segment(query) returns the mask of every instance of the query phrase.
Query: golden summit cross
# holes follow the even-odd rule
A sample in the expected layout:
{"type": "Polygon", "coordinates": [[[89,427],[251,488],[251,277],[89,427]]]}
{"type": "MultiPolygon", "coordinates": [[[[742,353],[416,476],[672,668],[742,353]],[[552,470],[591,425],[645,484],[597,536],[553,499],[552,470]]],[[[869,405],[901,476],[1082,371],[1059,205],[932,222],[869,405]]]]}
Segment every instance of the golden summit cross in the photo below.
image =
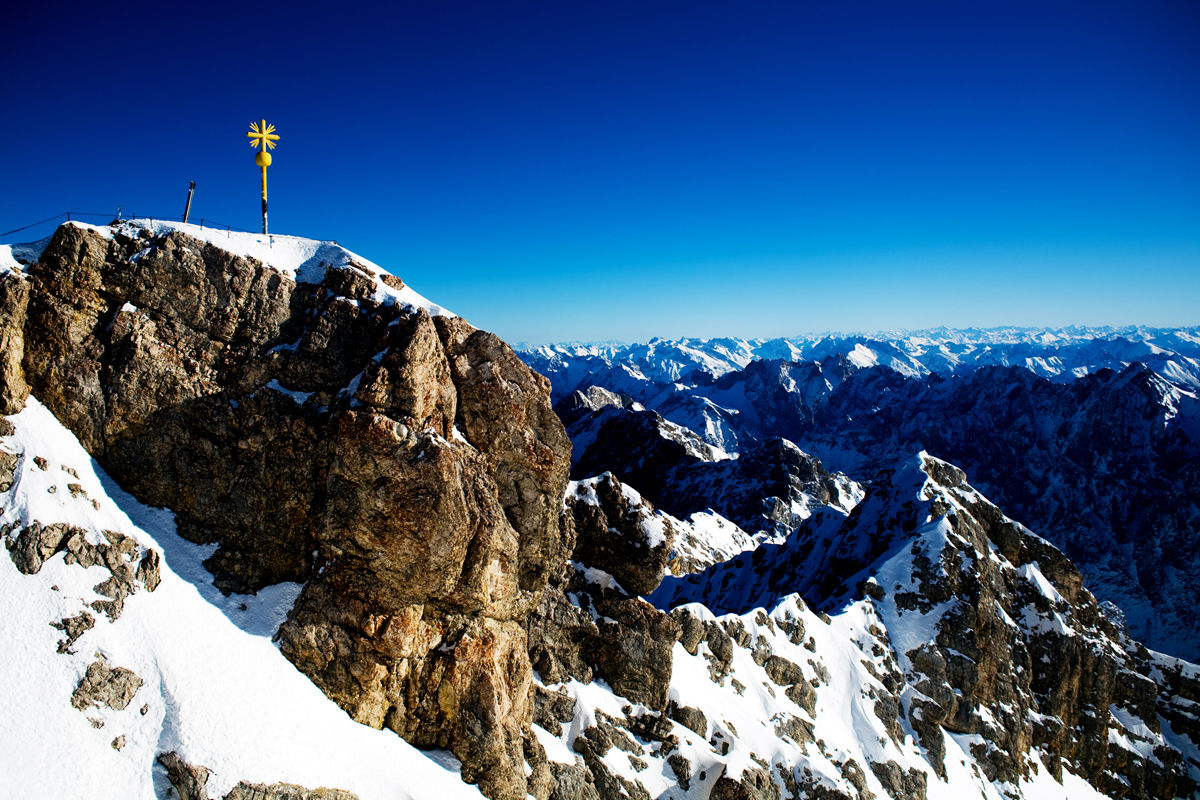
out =
{"type": "Polygon", "coordinates": [[[276,147],[275,142],[279,140],[279,135],[274,133],[276,129],[274,125],[266,123],[265,118],[258,123],[250,123],[251,131],[245,135],[252,140],[250,143],[252,147],[265,149],[273,149],[276,147]]]}
{"type": "Polygon", "coordinates": [[[258,123],[250,123],[250,131],[245,134],[250,140],[251,147],[256,149],[255,163],[261,168],[262,210],[263,234],[268,234],[267,168],[272,162],[272,156],[268,151],[275,148],[280,137],[275,132],[276,128],[263,119],[258,123]]]}

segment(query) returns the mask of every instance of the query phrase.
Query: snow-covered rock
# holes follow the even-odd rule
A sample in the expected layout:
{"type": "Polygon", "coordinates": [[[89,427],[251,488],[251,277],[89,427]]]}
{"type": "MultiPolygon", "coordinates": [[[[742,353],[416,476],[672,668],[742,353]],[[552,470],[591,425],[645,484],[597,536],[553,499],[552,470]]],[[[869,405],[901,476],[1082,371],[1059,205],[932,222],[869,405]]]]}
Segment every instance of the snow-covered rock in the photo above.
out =
{"type": "Polygon", "coordinates": [[[922,331],[891,331],[861,334],[827,334],[766,340],[726,338],[708,339],[653,340],[646,344],[618,345],[548,345],[520,350],[524,359],[553,382],[556,399],[588,385],[599,385],[640,398],[646,386],[678,382],[693,384],[744,369],[755,360],[820,361],[839,355],[858,368],[882,365],[909,377],[922,377],[931,373],[948,374],[987,365],[1024,367],[1043,377],[1067,380],[1105,368],[1119,370],[1133,362],[1145,363],[1162,376],[1185,388],[1200,388],[1200,328],[1098,327],[1074,327],[1062,328],[933,329],[922,331]]]}
{"type": "Polygon", "coordinates": [[[953,466],[922,453],[878,481],[850,517],[816,519],[780,546],[767,544],[696,575],[668,578],[651,599],[679,623],[666,713],[642,702],[631,702],[594,681],[543,675],[535,731],[550,763],[563,772],[585,768],[601,797],[740,797],[933,798],[1150,797],[1193,796],[1200,773],[1196,719],[1189,695],[1199,687],[1200,668],[1147,651],[1106,620],[1070,562],[1052,546],[1003,514],[973,488],[953,466]]]}

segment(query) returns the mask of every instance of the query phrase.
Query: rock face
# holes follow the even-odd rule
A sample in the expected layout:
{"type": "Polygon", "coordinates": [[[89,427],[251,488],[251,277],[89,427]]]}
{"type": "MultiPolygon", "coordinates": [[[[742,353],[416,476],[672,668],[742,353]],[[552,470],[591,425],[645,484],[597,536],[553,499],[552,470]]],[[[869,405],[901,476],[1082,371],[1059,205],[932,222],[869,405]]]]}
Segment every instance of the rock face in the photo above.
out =
{"type": "Polygon", "coordinates": [[[19,411],[28,391],[22,366],[24,351],[24,328],[28,298],[29,284],[20,274],[14,271],[0,273],[0,413],[9,414],[19,411]]]}
{"type": "Polygon", "coordinates": [[[748,531],[785,536],[816,508],[827,505],[847,511],[857,499],[860,489],[844,475],[829,472],[818,459],[802,451],[790,441],[776,437],[748,446],[738,459],[731,458],[702,441],[697,434],[635,404],[585,404],[581,392],[558,405],[573,440],[579,443],[574,454],[573,477],[586,478],[609,471],[668,513],[681,518],[710,509],[748,531]]]}
{"type": "Polygon", "coordinates": [[[0,334],[0,394],[11,409],[24,399],[23,383],[72,430],[111,475],[142,502],[173,509],[181,536],[220,545],[207,564],[223,590],[249,592],[284,580],[307,582],[278,638],[281,651],[358,721],[394,729],[419,746],[449,748],[463,763],[463,775],[494,798],[525,798],[523,740],[533,713],[524,618],[537,603],[549,568],[567,555],[559,515],[571,444],[550,407],[548,383],[525,367],[497,337],[405,300],[399,281],[355,262],[304,265],[305,283],[251,258],[238,256],[178,231],[156,232],[133,226],[96,230],[68,224],[60,228],[25,277],[4,276],[0,304],[27,312],[6,314],[0,334]]]}
{"type": "Polygon", "coordinates": [[[680,629],[675,619],[628,592],[627,585],[651,591],[662,578],[673,534],[669,525],[658,531],[661,517],[630,489],[608,475],[572,486],[563,517],[576,536],[570,560],[551,573],[550,585],[526,622],[532,662],[542,683],[535,685],[535,724],[556,736],[563,734],[564,723],[571,723],[580,730],[572,741],[575,763],[548,760],[538,737],[527,742],[527,761],[544,779],[531,783],[531,794],[539,800],[596,800],[613,797],[650,798],[642,784],[625,776],[607,760],[622,753],[646,767],[638,758],[647,754],[643,741],[669,749],[670,723],[666,718],[673,661],[672,650],[680,629]],[[588,709],[561,690],[549,690],[544,684],[573,681],[584,683],[603,680],[623,701],[639,704],[640,711],[626,717],[588,709]],[[624,581],[606,571],[605,567],[617,569],[624,581]],[[629,548],[622,560],[622,544],[629,548]]]}
{"type": "Polygon", "coordinates": [[[611,574],[630,595],[638,596],[652,592],[662,580],[674,539],[672,522],[654,514],[654,510],[635,491],[619,482],[610,472],[598,477],[572,484],[574,491],[568,494],[567,503],[573,517],[576,535],[575,560],[611,574]]]}

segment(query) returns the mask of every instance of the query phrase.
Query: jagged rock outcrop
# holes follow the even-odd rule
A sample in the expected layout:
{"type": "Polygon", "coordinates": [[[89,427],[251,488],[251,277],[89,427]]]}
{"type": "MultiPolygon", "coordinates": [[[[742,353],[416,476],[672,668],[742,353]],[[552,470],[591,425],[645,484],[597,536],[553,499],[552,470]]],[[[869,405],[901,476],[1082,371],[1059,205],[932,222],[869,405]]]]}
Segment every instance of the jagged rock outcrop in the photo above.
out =
{"type": "Polygon", "coordinates": [[[628,408],[635,411],[641,406],[630,399],[597,385],[593,385],[574,392],[555,403],[554,411],[568,428],[586,417],[607,407],[628,408]]]}
{"type": "Polygon", "coordinates": [[[1009,519],[969,486],[962,471],[927,457],[924,467],[938,491],[927,489],[929,518],[946,520],[950,528],[941,551],[914,558],[916,593],[897,592],[894,601],[899,615],[906,610],[922,613],[940,602],[953,601],[942,617],[936,641],[905,653],[914,674],[924,676],[915,688],[942,686],[911,706],[909,716],[924,744],[941,738],[941,729],[978,735],[986,742],[978,762],[992,780],[1014,778],[1028,768],[1020,755],[1037,746],[1044,754],[1041,761],[1057,776],[1065,764],[1108,794],[1147,797],[1185,796],[1195,790],[1180,753],[1162,741],[1154,667],[1104,616],[1076,568],[1060,551],[1009,519]]]}
{"type": "MultiPolygon", "coordinates": [[[[449,748],[463,763],[463,775],[495,799],[526,797],[522,739],[532,717],[531,677],[523,619],[538,600],[549,566],[566,556],[559,516],[569,460],[570,443],[550,407],[548,382],[528,370],[497,337],[406,299],[400,282],[337,250],[342,261],[299,265],[308,281],[177,231],[125,226],[95,229],[63,225],[24,276],[29,298],[21,337],[15,337],[17,314],[7,318],[1,355],[18,353],[29,389],[64,422],[111,475],[144,503],[172,508],[181,536],[220,545],[207,564],[225,591],[247,592],[284,580],[307,582],[278,638],[281,651],[362,723],[393,728],[417,745],[449,748]]],[[[2,393],[19,403],[24,393],[17,370],[4,368],[2,393]]],[[[19,290],[4,289],[0,301],[20,306],[19,290]]]]}
{"type": "Polygon", "coordinates": [[[829,472],[818,459],[800,450],[790,441],[776,437],[750,445],[738,459],[731,458],[705,443],[697,434],[635,404],[600,404],[594,412],[581,399],[573,409],[568,429],[578,446],[572,472],[577,479],[609,471],[667,512],[681,519],[710,509],[750,532],[786,535],[816,508],[829,505],[847,511],[858,499],[859,488],[844,475],[829,472]]]}
{"type": "Polygon", "coordinates": [[[573,484],[563,513],[574,536],[570,563],[562,562],[536,609],[526,621],[532,661],[543,681],[556,682],[573,678],[585,682],[601,677],[619,694],[658,711],[666,709],[674,642],[678,637],[678,623],[637,596],[655,590],[664,576],[674,530],[635,492],[608,474],[573,484]]]}
{"type": "Polygon", "coordinates": [[[570,429],[573,440],[589,443],[573,452],[572,476],[578,478],[587,478],[608,470],[655,502],[668,474],[681,465],[717,460],[722,455],[690,430],[666,421],[658,414],[635,405],[628,408],[618,405],[601,405],[596,411],[585,413],[586,406],[582,406],[570,429]]]}
{"type": "Polygon", "coordinates": [[[787,439],[771,438],[749,449],[736,459],[684,465],[672,475],[662,491],[662,507],[680,516],[710,507],[748,531],[761,531],[785,535],[816,509],[827,506],[846,511],[857,501],[859,488],[845,476],[829,472],[820,460],[804,452],[787,439]]]}
{"type": "Polygon", "coordinates": [[[573,483],[574,491],[568,494],[567,502],[572,514],[576,536],[574,558],[581,563],[610,573],[626,591],[635,596],[651,593],[662,580],[674,539],[674,530],[670,520],[654,514],[654,510],[634,490],[618,481],[610,472],[594,478],[573,483]]]}
{"type": "MultiPolygon", "coordinates": [[[[876,712],[895,741],[911,730],[938,778],[946,778],[946,734],[962,737],[988,782],[1016,785],[1044,767],[1059,780],[1067,769],[1113,797],[1188,797],[1197,789],[1187,759],[1191,746],[1175,737],[1196,728],[1187,698],[1200,691],[1195,668],[1141,648],[1106,618],[1074,565],[1059,550],[1010,519],[967,483],[962,470],[924,454],[903,468],[880,476],[849,517],[814,518],[787,542],[761,548],[692,577],[670,578],[651,599],[661,606],[700,600],[713,609],[745,613],[776,606],[791,591],[800,591],[813,606],[835,612],[853,603],[865,603],[880,622],[866,625],[870,646],[858,645],[877,656],[869,671],[882,685],[872,689],[876,712]],[[1161,721],[1177,718],[1180,724],[1167,729],[1161,721]]],[[[729,670],[730,647],[718,626],[684,618],[682,643],[690,652],[707,640],[714,678],[729,670]]],[[[895,796],[905,796],[916,786],[896,767],[864,763],[895,796]]],[[[770,654],[761,659],[772,681],[770,654]]]]}
{"type": "Polygon", "coordinates": [[[565,560],[551,573],[550,586],[526,621],[531,659],[541,681],[535,693],[535,723],[559,736],[564,724],[587,712],[565,693],[546,689],[545,684],[602,680],[618,695],[639,709],[630,716],[610,716],[600,713],[573,741],[576,762],[549,761],[537,740],[528,747],[530,765],[545,763],[549,779],[533,795],[540,800],[587,800],[612,797],[649,798],[645,788],[614,770],[605,759],[611,751],[625,753],[644,769],[645,748],[634,739],[648,740],[666,751],[673,747],[667,713],[675,643],[681,631],[675,619],[635,595],[655,589],[664,575],[674,539],[673,524],[630,488],[608,474],[570,485],[563,514],[564,528],[570,532],[570,561],[565,560]]]}

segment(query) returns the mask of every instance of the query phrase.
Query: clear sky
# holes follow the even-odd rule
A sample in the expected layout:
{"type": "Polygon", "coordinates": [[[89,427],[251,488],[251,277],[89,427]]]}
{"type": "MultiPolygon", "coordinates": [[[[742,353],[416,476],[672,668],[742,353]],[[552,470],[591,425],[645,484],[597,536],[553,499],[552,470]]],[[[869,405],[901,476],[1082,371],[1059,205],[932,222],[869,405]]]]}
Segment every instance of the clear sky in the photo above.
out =
{"type": "MultiPolygon", "coordinates": [[[[395,272],[424,294],[511,341],[644,340],[654,336],[757,336],[935,326],[1200,323],[1200,3],[1149,0],[1065,2],[704,2],[700,0],[334,3],[131,3],[19,4],[6,11],[2,66],[5,120],[0,129],[0,232],[67,210],[180,216],[189,179],[198,181],[192,215],[248,228],[259,225],[258,173],[244,134],[250,121],[265,117],[282,136],[270,173],[271,231],[336,240],[395,272]]],[[[46,236],[47,225],[6,240],[46,236]]]]}

